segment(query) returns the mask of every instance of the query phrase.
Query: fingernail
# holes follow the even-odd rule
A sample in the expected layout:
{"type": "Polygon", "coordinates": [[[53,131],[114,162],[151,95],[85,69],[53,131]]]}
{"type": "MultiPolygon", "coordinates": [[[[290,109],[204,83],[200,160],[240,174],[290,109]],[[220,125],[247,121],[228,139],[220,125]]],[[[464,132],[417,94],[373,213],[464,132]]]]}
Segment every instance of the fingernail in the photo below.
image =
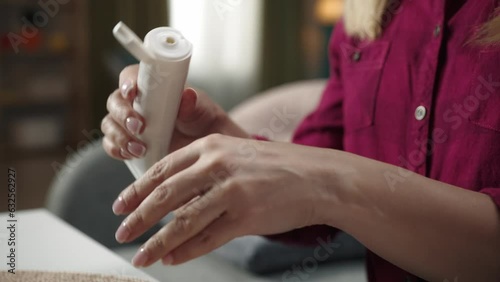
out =
{"type": "Polygon", "coordinates": [[[188,90],[192,92],[192,93],[196,95],[197,93],[195,89],[190,87],[185,89],[187,91],[188,90]]]}
{"type": "Polygon", "coordinates": [[[132,117],[128,117],[126,120],[126,127],[132,134],[137,135],[139,134],[142,128],[143,124],[139,119],[132,117]]]}
{"type": "Polygon", "coordinates": [[[136,157],[140,157],[139,158],[143,157],[146,151],[146,147],[136,142],[129,142],[127,148],[130,153],[136,157]]]}
{"type": "Polygon", "coordinates": [[[119,215],[123,214],[123,213],[125,209],[125,204],[122,197],[120,196],[115,200],[113,204],[112,209],[115,215],[119,215]]]}
{"type": "Polygon", "coordinates": [[[115,235],[116,240],[120,243],[122,243],[126,242],[130,235],[130,231],[129,231],[127,226],[125,225],[127,224],[125,220],[120,226],[117,231],[115,235]]]}
{"type": "Polygon", "coordinates": [[[148,259],[148,257],[146,253],[144,248],[141,248],[135,255],[132,260],[132,264],[137,267],[141,267],[145,265],[147,263],[148,259]]]}
{"type": "Polygon", "coordinates": [[[173,256],[169,254],[170,255],[168,255],[164,257],[163,257],[162,261],[163,265],[171,265],[173,261],[173,256]]]}
{"type": "Polygon", "coordinates": [[[127,159],[131,159],[133,156],[124,149],[122,148],[120,148],[120,156],[121,154],[122,158],[127,159]]]}
{"type": "Polygon", "coordinates": [[[127,98],[130,92],[133,88],[134,85],[132,80],[128,80],[124,82],[121,87],[121,93],[124,98],[127,98]]]}

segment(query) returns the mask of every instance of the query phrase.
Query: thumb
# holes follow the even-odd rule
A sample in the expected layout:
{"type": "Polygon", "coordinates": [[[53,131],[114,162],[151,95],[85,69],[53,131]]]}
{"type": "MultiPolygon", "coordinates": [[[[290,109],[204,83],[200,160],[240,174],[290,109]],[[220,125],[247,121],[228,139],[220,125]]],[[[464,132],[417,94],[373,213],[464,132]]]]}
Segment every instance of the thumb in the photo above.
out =
{"type": "Polygon", "coordinates": [[[221,110],[207,95],[201,92],[198,92],[192,88],[188,88],[184,90],[181,100],[177,122],[177,127],[180,132],[192,136],[198,136],[207,133],[216,120],[218,114],[221,110]]]}
{"type": "Polygon", "coordinates": [[[188,122],[196,118],[197,113],[196,112],[196,106],[198,98],[198,94],[195,90],[191,88],[186,88],[188,89],[185,89],[182,95],[178,114],[178,121],[183,122],[188,122]]]}

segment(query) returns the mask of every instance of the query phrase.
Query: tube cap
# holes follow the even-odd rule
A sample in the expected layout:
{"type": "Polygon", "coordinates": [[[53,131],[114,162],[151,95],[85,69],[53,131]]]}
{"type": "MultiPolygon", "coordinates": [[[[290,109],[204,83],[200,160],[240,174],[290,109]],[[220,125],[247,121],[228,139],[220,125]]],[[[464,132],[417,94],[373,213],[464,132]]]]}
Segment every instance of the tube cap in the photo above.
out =
{"type": "Polygon", "coordinates": [[[135,57],[139,60],[147,63],[152,64],[155,60],[155,55],[145,48],[142,41],[127,25],[120,21],[113,29],[113,35],[121,44],[128,51],[135,57]]]}

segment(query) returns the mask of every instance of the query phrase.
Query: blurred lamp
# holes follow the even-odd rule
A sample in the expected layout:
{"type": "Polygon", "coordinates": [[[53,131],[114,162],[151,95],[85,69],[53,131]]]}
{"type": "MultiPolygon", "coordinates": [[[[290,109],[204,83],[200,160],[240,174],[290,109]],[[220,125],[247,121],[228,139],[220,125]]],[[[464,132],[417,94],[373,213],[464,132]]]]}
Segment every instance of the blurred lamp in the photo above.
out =
{"type": "Polygon", "coordinates": [[[323,25],[329,26],[333,25],[341,18],[343,10],[343,0],[317,0],[315,6],[315,15],[317,20],[323,25]]]}

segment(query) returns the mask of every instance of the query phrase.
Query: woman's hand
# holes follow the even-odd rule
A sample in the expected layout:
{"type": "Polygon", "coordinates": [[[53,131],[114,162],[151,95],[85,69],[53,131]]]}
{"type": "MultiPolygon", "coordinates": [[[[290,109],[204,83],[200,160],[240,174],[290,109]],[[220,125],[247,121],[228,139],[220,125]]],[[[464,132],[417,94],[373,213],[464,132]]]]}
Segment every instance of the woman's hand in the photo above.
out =
{"type": "MultiPolygon", "coordinates": [[[[103,142],[103,147],[110,156],[121,160],[144,156],[147,150],[146,146],[137,136],[143,132],[147,124],[143,117],[133,110],[132,104],[137,95],[137,87],[138,65],[133,65],[124,69],[120,75],[120,88],[114,91],[109,97],[107,103],[108,115],[102,120],[101,129],[105,135],[103,142]]],[[[188,87],[184,92],[181,101],[178,117],[169,150],[171,152],[183,147],[195,140],[213,133],[222,133],[228,135],[240,137],[249,137],[244,131],[232,122],[225,112],[204,93],[188,87]]]]}
{"type": "Polygon", "coordinates": [[[208,253],[236,237],[251,234],[265,235],[279,233],[306,226],[325,223],[324,210],[335,213],[332,209],[332,197],[327,187],[336,185],[328,169],[335,151],[291,144],[259,141],[231,137],[215,134],[196,141],[166,157],[151,168],[145,175],[123,191],[113,207],[116,214],[130,214],[119,227],[116,237],[119,242],[130,242],[142,234],[170,212],[174,210],[175,218],[144,244],[133,260],[135,266],[148,266],[160,259],[166,264],[178,264],[208,253]]]}

